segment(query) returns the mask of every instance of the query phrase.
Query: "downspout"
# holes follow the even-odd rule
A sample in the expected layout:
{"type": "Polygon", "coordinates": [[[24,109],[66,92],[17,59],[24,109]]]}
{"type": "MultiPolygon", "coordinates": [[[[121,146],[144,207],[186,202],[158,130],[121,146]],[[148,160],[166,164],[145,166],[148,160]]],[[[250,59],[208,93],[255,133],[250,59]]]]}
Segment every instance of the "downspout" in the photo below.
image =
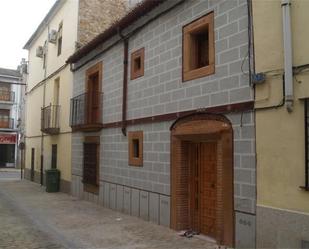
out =
{"type": "Polygon", "coordinates": [[[308,99],[305,99],[304,104],[304,119],[305,139],[305,185],[304,189],[308,191],[309,189],[309,171],[308,164],[309,160],[308,149],[308,99]]]}
{"type": "Polygon", "coordinates": [[[290,10],[291,4],[291,0],[282,0],[281,3],[282,9],[283,27],[283,31],[284,53],[284,74],[285,82],[284,80],[285,88],[285,99],[286,107],[288,112],[292,112],[293,110],[293,103],[294,99],[293,94],[293,82],[292,49],[292,42],[291,23],[290,10]]]}
{"type": "Polygon", "coordinates": [[[124,136],[126,136],[126,128],[127,110],[127,93],[128,75],[128,37],[124,37],[121,33],[119,29],[118,32],[118,33],[124,43],[124,50],[123,69],[123,91],[122,110],[122,121],[121,130],[124,136]]]}
{"type": "MultiPolygon", "coordinates": [[[[46,84],[47,68],[48,62],[47,64],[48,54],[48,38],[47,36],[46,48],[44,48],[45,58],[44,78],[43,93],[43,100],[42,98],[43,105],[42,109],[43,108],[45,107],[46,84]]],[[[44,134],[45,133],[41,132],[41,147],[40,164],[40,181],[41,187],[43,184],[43,178],[44,172],[43,174],[44,168],[44,134]]],[[[47,28],[48,33],[48,35],[50,30],[49,28],[49,24],[47,28]]],[[[42,113],[41,114],[42,116],[42,113]]],[[[42,120],[41,121],[42,123],[42,120]]]]}

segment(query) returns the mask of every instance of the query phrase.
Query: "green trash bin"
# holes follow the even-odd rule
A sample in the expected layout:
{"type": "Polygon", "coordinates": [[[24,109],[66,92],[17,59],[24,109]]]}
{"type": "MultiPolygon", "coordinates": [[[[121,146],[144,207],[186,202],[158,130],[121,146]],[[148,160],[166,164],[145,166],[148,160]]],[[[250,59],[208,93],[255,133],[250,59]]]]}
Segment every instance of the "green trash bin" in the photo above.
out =
{"type": "Polygon", "coordinates": [[[45,171],[46,175],[46,192],[59,192],[60,182],[60,171],[56,169],[49,169],[45,171]]]}

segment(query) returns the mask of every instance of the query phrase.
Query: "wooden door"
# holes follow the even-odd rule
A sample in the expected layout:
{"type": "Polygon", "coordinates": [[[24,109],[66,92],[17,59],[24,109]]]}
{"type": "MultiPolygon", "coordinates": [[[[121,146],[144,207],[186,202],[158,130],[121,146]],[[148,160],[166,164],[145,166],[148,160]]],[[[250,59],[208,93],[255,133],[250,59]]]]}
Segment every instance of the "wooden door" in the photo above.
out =
{"type": "Polygon", "coordinates": [[[216,237],[216,221],[217,199],[217,173],[216,169],[217,163],[217,153],[216,142],[210,143],[200,143],[200,167],[201,171],[200,178],[200,214],[201,225],[200,227],[201,233],[208,235],[212,237],[216,237]]]}
{"type": "Polygon", "coordinates": [[[201,143],[191,143],[189,147],[189,175],[190,179],[189,184],[189,198],[190,202],[189,209],[189,215],[190,227],[195,231],[216,238],[216,226],[217,194],[217,174],[216,170],[217,162],[217,150],[215,142],[203,142],[201,143]]]}
{"type": "Polygon", "coordinates": [[[98,73],[97,73],[90,75],[88,81],[88,85],[87,104],[87,113],[88,123],[91,124],[99,123],[99,109],[100,105],[99,100],[99,77],[98,73]]]}
{"type": "Polygon", "coordinates": [[[83,183],[92,185],[97,186],[99,182],[98,167],[98,144],[94,143],[84,143],[84,154],[83,173],[83,183]]]}

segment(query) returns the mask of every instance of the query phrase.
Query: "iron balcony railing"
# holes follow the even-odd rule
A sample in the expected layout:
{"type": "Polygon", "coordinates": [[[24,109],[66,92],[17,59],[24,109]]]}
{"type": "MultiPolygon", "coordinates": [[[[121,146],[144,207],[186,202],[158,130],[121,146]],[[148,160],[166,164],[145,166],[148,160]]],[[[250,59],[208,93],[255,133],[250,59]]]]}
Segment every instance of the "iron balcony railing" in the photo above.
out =
{"type": "Polygon", "coordinates": [[[14,102],[15,98],[15,92],[11,91],[4,90],[0,90],[0,102],[14,102]]]}
{"type": "Polygon", "coordinates": [[[4,116],[0,116],[0,129],[14,129],[14,119],[4,116]]]}
{"type": "Polygon", "coordinates": [[[45,133],[52,134],[58,134],[60,130],[60,121],[59,123],[60,115],[60,105],[50,105],[41,109],[41,131],[45,133]]]}
{"type": "Polygon", "coordinates": [[[87,92],[77,96],[71,99],[70,126],[75,129],[85,129],[92,130],[99,129],[102,125],[102,118],[101,111],[102,113],[103,92],[87,92]]]}

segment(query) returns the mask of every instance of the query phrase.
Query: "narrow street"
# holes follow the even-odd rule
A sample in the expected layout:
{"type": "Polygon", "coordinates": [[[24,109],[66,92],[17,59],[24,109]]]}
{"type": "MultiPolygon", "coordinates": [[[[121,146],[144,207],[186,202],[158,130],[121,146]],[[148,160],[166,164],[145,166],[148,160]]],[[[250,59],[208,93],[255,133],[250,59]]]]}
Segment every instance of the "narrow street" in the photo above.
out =
{"type": "Polygon", "coordinates": [[[64,248],[52,240],[45,232],[41,231],[31,219],[14,205],[7,197],[0,193],[0,218],[1,222],[0,235],[0,248],[54,248],[64,248]]]}
{"type": "Polygon", "coordinates": [[[129,249],[162,249],[166,248],[171,249],[189,249],[194,248],[198,249],[215,248],[215,245],[202,238],[195,237],[190,239],[181,237],[174,231],[164,227],[145,222],[140,219],[122,214],[85,201],[78,200],[65,194],[59,193],[46,193],[45,189],[36,184],[27,181],[13,180],[8,180],[3,177],[0,181],[0,248],[54,248],[95,248],[118,249],[122,248],[129,249]]]}

